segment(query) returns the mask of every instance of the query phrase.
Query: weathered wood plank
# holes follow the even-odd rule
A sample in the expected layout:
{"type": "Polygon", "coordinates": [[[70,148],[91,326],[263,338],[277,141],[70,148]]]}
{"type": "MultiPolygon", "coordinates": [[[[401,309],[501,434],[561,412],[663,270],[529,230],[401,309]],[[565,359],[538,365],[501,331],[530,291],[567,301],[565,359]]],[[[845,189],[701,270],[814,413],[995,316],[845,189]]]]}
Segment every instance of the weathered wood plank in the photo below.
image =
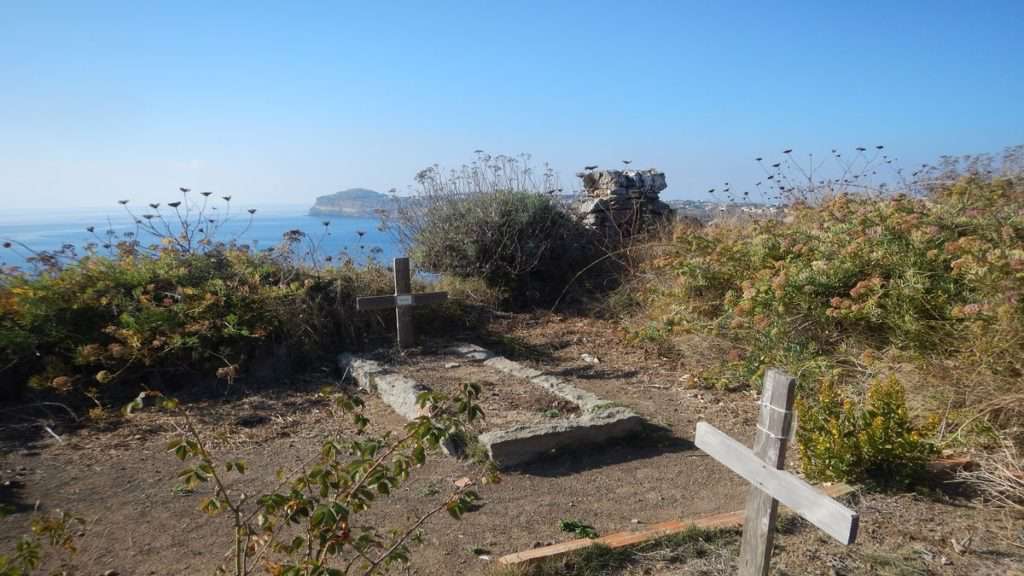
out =
{"type": "Polygon", "coordinates": [[[858,514],[828,497],[797,476],[770,467],[754,455],[752,451],[706,422],[698,422],[694,443],[701,449],[761,490],[769,494],[842,543],[849,544],[855,540],[858,526],[858,514]]]}
{"type": "Polygon", "coordinates": [[[448,292],[432,292],[428,293],[422,293],[402,295],[406,298],[403,300],[398,296],[393,295],[361,297],[357,298],[356,304],[357,310],[364,311],[387,309],[393,309],[399,306],[410,306],[429,305],[447,301],[448,297],[448,292]]]}
{"type": "MultiPolygon", "coordinates": [[[[650,525],[642,530],[614,533],[595,539],[578,539],[523,551],[503,556],[498,559],[499,563],[506,565],[516,564],[560,556],[596,544],[600,544],[615,549],[639,544],[674,534],[681,533],[693,528],[706,529],[737,528],[743,527],[745,513],[741,510],[690,519],[673,520],[650,525]]],[[[840,497],[855,491],[854,487],[844,484],[833,484],[822,488],[823,492],[832,497],[840,497]]]]}
{"type": "MultiPolygon", "coordinates": [[[[415,341],[412,313],[408,306],[398,306],[396,310],[397,322],[397,336],[399,348],[409,348],[413,346],[415,341]]],[[[411,274],[408,257],[394,258],[394,275],[396,299],[411,293],[411,274]]]]}
{"type": "Polygon", "coordinates": [[[396,298],[393,294],[386,296],[374,296],[357,298],[356,303],[356,309],[360,311],[365,311],[385,309],[392,309],[396,307],[396,298]]]}
{"type": "MultiPolygon", "coordinates": [[[[795,395],[795,379],[781,372],[773,369],[766,372],[764,379],[759,419],[752,453],[770,468],[779,469],[784,468],[785,455],[792,421],[791,412],[795,395]]],[[[748,494],[745,521],[739,561],[739,575],[744,576],[767,576],[771,557],[778,503],[775,498],[754,485],[748,494]]]]}
{"type": "Polygon", "coordinates": [[[412,294],[413,300],[413,305],[417,306],[435,304],[447,301],[448,297],[448,292],[430,292],[428,293],[420,293],[412,294]]]}

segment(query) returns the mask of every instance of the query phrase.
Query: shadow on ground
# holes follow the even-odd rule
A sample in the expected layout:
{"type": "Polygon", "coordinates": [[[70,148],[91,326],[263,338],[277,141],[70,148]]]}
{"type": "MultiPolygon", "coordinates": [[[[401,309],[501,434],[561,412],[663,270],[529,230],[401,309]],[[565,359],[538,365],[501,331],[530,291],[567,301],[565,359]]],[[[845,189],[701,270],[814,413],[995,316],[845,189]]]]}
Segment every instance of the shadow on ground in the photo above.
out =
{"type": "Polygon", "coordinates": [[[645,423],[639,432],[621,439],[592,445],[583,446],[570,450],[558,450],[543,458],[509,469],[518,473],[543,477],[553,477],[566,476],[594,469],[640,460],[653,458],[668,454],[685,454],[689,457],[701,458],[707,456],[691,442],[676,436],[667,428],[649,423],[645,423]]]}
{"type": "Polygon", "coordinates": [[[22,496],[25,486],[21,479],[3,477],[0,481],[0,517],[29,511],[35,508],[24,500],[22,496]]]}
{"type": "Polygon", "coordinates": [[[491,332],[480,335],[481,345],[491,351],[513,360],[520,361],[525,360],[537,362],[552,362],[555,358],[555,351],[570,345],[569,340],[551,342],[543,346],[539,346],[517,336],[506,334],[498,334],[491,332]]]}
{"type": "Polygon", "coordinates": [[[638,370],[618,370],[589,365],[585,366],[571,367],[565,367],[555,370],[548,371],[548,373],[557,376],[580,379],[581,380],[622,380],[636,378],[641,375],[638,370]]]}

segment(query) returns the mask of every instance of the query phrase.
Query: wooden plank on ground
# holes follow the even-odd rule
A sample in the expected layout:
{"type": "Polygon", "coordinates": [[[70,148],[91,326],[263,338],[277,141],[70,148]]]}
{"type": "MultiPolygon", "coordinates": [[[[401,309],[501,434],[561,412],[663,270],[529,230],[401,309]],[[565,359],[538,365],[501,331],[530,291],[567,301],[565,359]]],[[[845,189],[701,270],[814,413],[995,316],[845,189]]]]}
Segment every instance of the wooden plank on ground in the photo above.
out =
{"type": "Polygon", "coordinates": [[[797,476],[772,468],[755,456],[747,447],[705,422],[698,422],[694,441],[696,446],[761,490],[771,495],[780,502],[784,504],[843,544],[849,544],[855,540],[858,526],[858,517],[857,513],[831,499],[797,476]]]}
{"type": "MultiPolygon", "coordinates": [[[[739,528],[743,526],[745,511],[741,510],[691,519],[675,520],[650,525],[642,530],[616,533],[593,539],[578,539],[523,551],[507,555],[497,559],[500,564],[510,565],[559,556],[597,544],[603,545],[615,549],[639,544],[674,534],[681,533],[693,528],[706,529],[739,528]]],[[[845,484],[834,484],[820,488],[823,493],[836,498],[853,492],[855,488],[845,484]]]]}
{"type": "Polygon", "coordinates": [[[934,459],[926,464],[926,468],[928,472],[934,475],[941,475],[952,476],[962,469],[965,470],[972,470],[975,466],[975,462],[968,456],[953,456],[934,459]]]}

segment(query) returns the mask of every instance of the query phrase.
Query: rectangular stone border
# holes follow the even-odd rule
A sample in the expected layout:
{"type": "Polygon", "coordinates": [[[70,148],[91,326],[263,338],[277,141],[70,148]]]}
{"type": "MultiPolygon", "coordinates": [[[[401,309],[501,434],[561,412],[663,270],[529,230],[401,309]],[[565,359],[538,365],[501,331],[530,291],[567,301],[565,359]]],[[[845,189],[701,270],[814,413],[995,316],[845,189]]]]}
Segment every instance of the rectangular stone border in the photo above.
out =
{"type": "MultiPolygon", "coordinates": [[[[575,387],[561,379],[515,362],[474,344],[459,343],[445,349],[446,353],[456,356],[467,362],[479,362],[498,371],[527,380],[580,407],[580,415],[573,418],[559,418],[543,424],[521,425],[480,434],[478,439],[498,468],[509,468],[524,464],[557,449],[598,443],[629,435],[639,431],[643,424],[643,419],[627,408],[605,401],[593,394],[575,387]]],[[[350,373],[361,389],[375,393],[401,416],[411,420],[422,414],[416,403],[417,396],[428,388],[375,361],[361,358],[346,353],[338,357],[339,366],[350,373]]],[[[452,447],[446,445],[446,451],[452,453],[452,447]]]]}

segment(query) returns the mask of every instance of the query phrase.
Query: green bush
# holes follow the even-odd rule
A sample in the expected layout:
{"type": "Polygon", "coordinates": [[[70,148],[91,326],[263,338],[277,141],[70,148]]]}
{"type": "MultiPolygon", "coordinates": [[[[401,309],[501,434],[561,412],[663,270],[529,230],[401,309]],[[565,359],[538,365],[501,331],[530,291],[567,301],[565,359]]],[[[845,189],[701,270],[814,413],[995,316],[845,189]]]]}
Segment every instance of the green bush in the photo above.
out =
{"type": "Polygon", "coordinates": [[[501,291],[504,301],[519,305],[549,301],[557,296],[574,275],[586,264],[591,252],[588,232],[550,196],[529,192],[497,190],[463,195],[448,195],[433,202],[423,210],[417,232],[412,238],[411,254],[421,266],[434,272],[465,278],[482,278],[491,288],[501,291]]]}
{"type": "Polygon", "coordinates": [[[904,389],[897,379],[890,377],[870,382],[864,403],[841,393],[839,387],[827,380],[819,387],[817,397],[811,401],[797,400],[799,426],[796,434],[803,472],[814,481],[870,482],[887,486],[905,486],[918,479],[928,458],[936,452],[934,448],[913,425],[908,415],[904,389]]]}
{"type": "MultiPolygon", "coordinates": [[[[162,389],[167,385],[211,381],[214,375],[229,382],[245,374],[287,373],[290,368],[363,343],[371,334],[386,332],[393,323],[378,323],[373,315],[354,311],[355,297],[393,291],[390,271],[378,264],[359,266],[349,262],[321,270],[266,253],[255,253],[239,247],[224,247],[196,254],[165,247],[152,255],[127,252],[115,257],[88,256],[75,263],[50,269],[38,275],[0,275],[0,395],[13,396],[29,387],[80,392],[94,397],[134,393],[142,387],[162,389]]],[[[428,313],[453,317],[459,314],[457,303],[428,313]]],[[[444,319],[434,317],[424,320],[425,327],[441,324],[444,319]]]]}
{"type": "MultiPolygon", "coordinates": [[[[211,192],[195,194],[181,187],[179,201],[149,204],[141,214],[132,210],[127,200],[118,202],[136,223],[135,231],[118,232],[87,227],[95,240],[80,246],[67,245],[54,252],[38,251],[12,241],[3,241],[3,249],[27,254],[28,269],[0,267],[0,399],[18,396],[31,388],[85,394],[101,405],[100,396],[133,395],[143,388],[162,390],[169,384],[184,386],[251,376],[254,381],[284,374],[393,330],[394,322],[381,322],[379,314],[355,312],[356,297],[392,292],[392,272],[372,258],[363,266],[319,252],[329,222],[318,239],[298,230],[287,231],[278,245],[258,252],[221,233],[231,211],[231,196],[224,196],[221,210],[211,204],[211,192]]],[[[417,323],[426,334],[479,323],[481,303],[490,297],[469,281],[449,288],[455,298],[443,305],[416,310],[417,323]]],[[[255,209],[249,209],[247,228],[252,225],[255,209]]]]}
{"type": "Polygon", "coordinates": [[[30,576],[39,568],[43,561],[44,544],[48,544],[49,548],[63,551],[71,558],[77,551],[75,538],[80,536],[85,526],[85,520],[62,511],[35,517],[31,523],[31,535],[24,535],[16,541],[14,551],[10,553],[0,554],[0,576],[30,576]]]}

